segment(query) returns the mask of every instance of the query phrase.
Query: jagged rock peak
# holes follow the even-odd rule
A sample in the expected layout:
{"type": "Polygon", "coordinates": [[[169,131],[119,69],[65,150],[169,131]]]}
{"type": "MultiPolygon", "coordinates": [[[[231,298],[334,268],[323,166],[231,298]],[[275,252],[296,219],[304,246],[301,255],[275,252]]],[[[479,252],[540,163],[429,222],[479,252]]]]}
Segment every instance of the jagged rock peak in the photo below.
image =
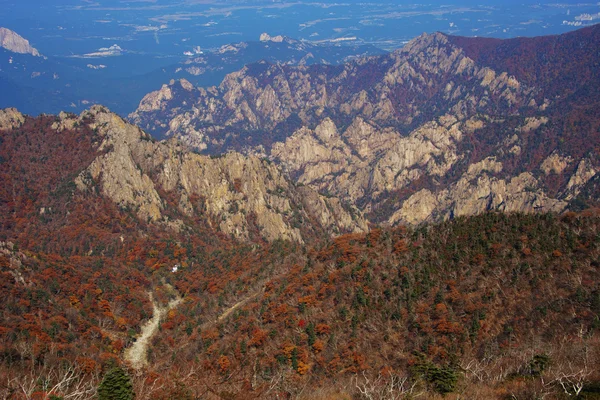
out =
{"type": "Polygon", "coordinates": [[[98,128],[98,133],[103,136],[109,136],[111,140],[128,141],[131,143],[138,140],[151,140],[151,136],[143,131],[138,127],[127,122],[123,118],[112,112],[104,106],[100,105],[94,105],[89,109],[83,111],[80,115],[79,119],[84,120],[88,119],[94,121],[93,126],[98,128]]]}
{"type": "Polygon", "coordinates": [[[33,48],[30,44],[29,41],[19,35],[15,32],[4,27],[0,27],[0,46],[12,52],[23,54],[29,54],[35,56],[41,56],[37,49],[33,48]]]}
{"type": "Polygon", "coordinates": [[[169,93],[155,93],[153,100],[161,99],[150,113],[142,104],[133,117],[145,128],[177,138],[207,152],[217,153],[233,149],[267,157],[280,165],[292,179],[322,192],[335,195],[358,206],[376,223],[418,223],[495,210],[528,212],[564,210],[600,169],[597,158],[590,156],[581,144],[600,139],[587,129],[574,127],[572,133],[560,128],[566,120],[579,120],[582,116],[579,106],[589,108],[589,118],[594,115],[595,91],[586,90],[598,83],[598,53],[583,29],[578,36],[586,45],[573,63],[572,51],[580,44],[566,36],[530,40],[493,41],[449,36],[441,33],[423,34],[392,54],[334,67],[285,67],[256,63],[228,75],[218,88],[197,88],[193,95],[174,86],[169,93]],[[505,61],[514,46],[520,50],[517,54],[545,54],[532,52],[532,48],[559,49],[547,67],[543,57],[532,56],[531,65],[524,67],[517,58],[505,61]],[[553,76],[569,77],[580,68],[585,72],[580,80],[549,79],[553,76]],[[270,133],[259,138],[256,131],[270,133]],[[553,147],[560,140],[561,148],[553,147]]]}
{"type": "Polygon", "coordinates": [[[303,221],[316,221],[315,227],[329,233],[360,232],[368,230],[367,224],[359,211],[354,208],[345,209],[338,199],[321,196],[315,190],[308,188],[298,188],[285,178],[277,166],[259,158],[232,152],[216,157],[203,156],[193,153],[175,139],[163,142],[157,142],[139,128],[128,123],[102,106],[94,106],[89,110],[83,112],[77,121],[87,124],[104,138],[98,150],[103,152],[75,181],[81,191],[88,191],[97,183],[101,193],[122,207],[134,210],[141,219],[178,229],[183,228],[185,216],[191,217],[199,212],[210,217],[214,227],[227,234],[242,240],[250,239],[253,224],[255,224],[261,236],[270,241],[284,239],[300,242],[305,241],[302,226],[303,221]],[[164,200],[161,190],[174,195],[179,199],[176,206],[182,218],[175,220],[166,217],[164,200]],[[199,206],[198,198],[204,199],[199,206]]]}
{"type": "Polygon", "coordinates": [[[404,47],[398,50],[398,52],[412,54],[423,50],[429,47],[437,45],[446,45],[448,42],[448,37],[444,34],[439,32],[435,32],[430,34],[424,33],[408,42],[404,47]]]}
{"type": "Polygon", "coordinates": [[[19,126],[23,123],[25,119],[24,115],[20,113],[17,109],[13,108],[7,108],[0,111],[0,129],[11,129],[19,126]]]}

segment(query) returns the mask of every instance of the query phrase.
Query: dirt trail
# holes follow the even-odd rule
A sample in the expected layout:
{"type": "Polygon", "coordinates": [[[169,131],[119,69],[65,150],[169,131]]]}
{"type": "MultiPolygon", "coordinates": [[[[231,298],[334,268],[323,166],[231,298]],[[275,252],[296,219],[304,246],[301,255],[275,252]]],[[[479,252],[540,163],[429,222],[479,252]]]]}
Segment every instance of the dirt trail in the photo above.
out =
{"type": "MultiPolygon", "coordinates": [[[[174,299],[169,302],[167,306],[162,307],[155,301],[151,292],[148,293],[153,306],[153,317],[145,323],[141,328],[141,333],[131,347],[127,348],[124,353],[124,357],[125,361],[129,362],[132,367],[137,370],[141,369],[148,365],[147,355],[147,351],[153,337],[156,333],[159,327],[161,321],[170,310],[178,306],[183,300],[179,295],[174,299]]],[[[238,302],[224,311],[214,322],[205,324],[209,325],[213,323],[222,321],[230,315],[237,309],[263,292],[261,290],[238,302]]]]}
{"type": "Polygon", "coordinates": [[[159,327],[160,322],[169,311],[179,305],[183,300],[180,296],[170,301],[166,307],[161,307],[155,302],[151,293],[148,294],[153,305],[153,317],[143,325],[141,329],[141,334],[130,348],[126,349],[124,355],[125,360],[129,362],[134,369],[140,369],[144,367],[148,364],[147,355],[147,350],[152,338],[157,331],[159,327]]]}
{"type": "Polygon", "coordinates": [[[217,322],[219,322],[226,318],[233,312],[238,308],[243,305],[247,302],[254,298],[258,296],[263,291],[260,291],[238,302],[231,307],[226,310],[218,317],[217,322]]]}

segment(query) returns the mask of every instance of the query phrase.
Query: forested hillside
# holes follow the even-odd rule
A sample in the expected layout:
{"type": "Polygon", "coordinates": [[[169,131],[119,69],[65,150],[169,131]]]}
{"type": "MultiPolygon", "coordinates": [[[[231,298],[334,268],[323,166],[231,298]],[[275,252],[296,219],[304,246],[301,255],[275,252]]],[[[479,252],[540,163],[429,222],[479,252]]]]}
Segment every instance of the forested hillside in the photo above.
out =
{"type": "MultiPolygon", "coordinates": [[[[395,53],[336,66],[295,67],[258,63],[228,76],[219,88],[195,88],[185,80],[163,88],[154,106],[173,105],[169,128],[194,134],[159,141],[98,104],[81,113],[29,117],[12,108],[0,111],[0,398],[15,400],[108,399],[116,392],[123,399],[600,399],[600,231],[597,96],[598,26],[557,37],[500,41],[425,34],[395,53]],[[533,48],[547,52],[520,64],[509,54],[526,54],[533,48]],[[216,154],[204,155],[189,145],[202,144],[216,154]],[[579,80],[553,73],[574,71],[582,71],[579,80]],[[245,152],[219,153],[230,146],[245,152]],[[571,56],[578,57],[575,64],[562,62],[571,56]]],[[[151,127],[160,117],[155,107],[135,116],[151,127]]]]}
{"type": "Polygon", "coordinates": [[[102,378],[117,365],[129,372],[137,398],[433,398],[444,395],[448,398],[570,398],[577,393],[593,399],[598,389],[600,290],[599,286],[600,218],[595,210],[558,216],[491,213],[418,228],[375,229],[367,234],[350,234],[300,245],[289,242],[243,244],[212,233],[208,227],[185,233],[161,229],[89,194],[53,190],[51,168],[47,173],[30,177],[39,198],[56,199],[54,217],[33,213],[7,218],[14,210],[3,212],[3,226],[20,223],[34,228],[15,236],[5,227],[1,252],[3,309],[1,326],[2,392],[6,398],[23,398],[23,389],[33,398],[65,395],[83,387],[94,393],[102,378]],[[180,295],[183,302],[167,314],[149,345],[146,367],[135,369],[123,356],[153,311],[148,292],[159,306],[180,295]],[[69,370],[76,379],[64,379],[69,370]],[[64,383],[51,391],[62,376],[64,383]]]}

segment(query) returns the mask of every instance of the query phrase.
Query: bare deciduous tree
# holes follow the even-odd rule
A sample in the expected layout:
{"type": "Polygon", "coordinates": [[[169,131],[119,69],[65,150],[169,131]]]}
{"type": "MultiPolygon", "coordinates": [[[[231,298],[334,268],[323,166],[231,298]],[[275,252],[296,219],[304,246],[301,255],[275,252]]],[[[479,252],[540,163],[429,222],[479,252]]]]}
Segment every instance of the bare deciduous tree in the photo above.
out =
{"type": "Polygon", "coordinates": [[[91,398],[95,396],[98,380],[97,374],[85,374],[83,370],[77,365],[68,364],[58,367],[49,367],[44,366],[38,369],[32,369],[29,374],[23,374],[16,376],[7,376],[6,393],[19,393],[26,399],[31,399],[34,393],[43,393],[42,400],[48,400],[52,395],[60,397],[66,400],[83,400],[91,398]]]}
{"type": "Polygon", "coordinates": [[[361,378],[357,374],[353,379],[354,385],[359,392],[362,398],[370,400],[400,400],[408,397],[413,398],[419,397],[422,393],[416,391],[417,382],[411,384],[406,376],[399,376],[391,373],[386,376],[379,374],[375,379],[370,379],[364,371],[361,378]]]}

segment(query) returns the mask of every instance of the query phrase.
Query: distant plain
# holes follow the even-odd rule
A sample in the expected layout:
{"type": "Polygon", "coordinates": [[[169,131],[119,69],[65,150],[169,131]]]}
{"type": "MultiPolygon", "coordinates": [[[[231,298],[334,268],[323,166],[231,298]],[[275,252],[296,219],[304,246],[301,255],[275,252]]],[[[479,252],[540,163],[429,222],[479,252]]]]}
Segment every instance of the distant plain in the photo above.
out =
{"type": "Polygon", "coordinates": [[[444,33],[465,36],[482,36],[502,38],[558,34],[600,21],[600,2],[584,2],[543,3],[530,1],[491,1],[484,4],[471,1],[451,2],[434,1],[427,4],[413,4],[395,1],[358,2],[351,1],[327,2],[295,1],[288,2],[270,1],[218,1],[179,0],[173,1],[147,0],[127,1],[109,0],[49,2],[37,0],[24,2],[11,0],[0,2],[0,25],[13,30],[28,39],[44,55],[71,58],[76,62],[108,65],[107,74],[124,76],[134,73],[141,74],[184,58],[184,54],[198,46],[202,49],[213,49],[228,43],[256,40],[262,32],[310,41],[344,40],[371,44],[386,50],[394,50],[421,33],[439,31],[444,33]],[[121,50],[117,52],[101,51],[117,44],[121,50]]]}

